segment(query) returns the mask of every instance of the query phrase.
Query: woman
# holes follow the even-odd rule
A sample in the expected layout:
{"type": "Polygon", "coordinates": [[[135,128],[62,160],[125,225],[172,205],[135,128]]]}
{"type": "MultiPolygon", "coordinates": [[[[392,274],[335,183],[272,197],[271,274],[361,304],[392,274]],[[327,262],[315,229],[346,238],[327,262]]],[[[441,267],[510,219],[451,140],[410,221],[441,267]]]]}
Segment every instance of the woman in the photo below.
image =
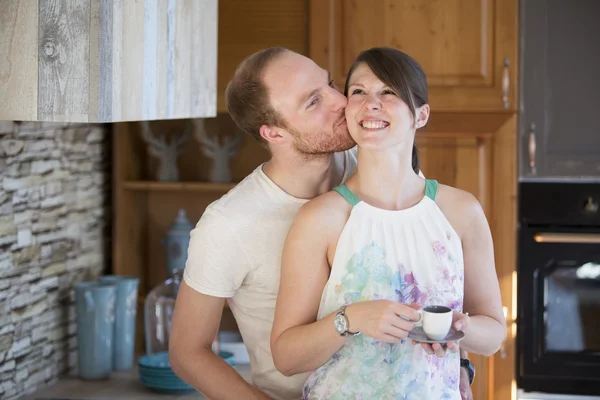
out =
{"type": "MultiPolygon", "coordinates": [[[[271,340],[272,351],[276,367],[286,375],[315,370],[304,386],[304,399],[372,398],[377,399],[459,399],[459,356],[454,350],[445,354],[440,345],[417,344],[406,337],[420,318],[417,309],[427,305],[445,305],[453,309],[453,327],[465,333],[459,345],[468,352],[490,356],[498,350],[505,335],[505,323],[495,270],[491,234],[484,214],[477,200],[466,192],[419,177],[417,153],[413,152],[415,131],[427,123],[429,111],[426,77],[418,63],[409,56],[395,49],[375,48],[362,53],[350,69],[345,89],[348,100],[346,120],[350,134],[359,146],[357,171],[345,184],[305,205],[292,225],[284,248],[280,288],[271,340]]],[[[455,350],[458,346],[449,342],[448,348],[455,350]]]]}

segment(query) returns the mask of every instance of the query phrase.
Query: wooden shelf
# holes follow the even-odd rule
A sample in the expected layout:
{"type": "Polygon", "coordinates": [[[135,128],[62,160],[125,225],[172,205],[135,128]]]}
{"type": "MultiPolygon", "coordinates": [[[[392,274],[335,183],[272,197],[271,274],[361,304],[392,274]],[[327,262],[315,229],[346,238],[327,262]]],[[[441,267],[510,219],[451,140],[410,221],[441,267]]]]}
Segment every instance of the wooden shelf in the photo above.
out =
{"type": "Polygon", "coordinates": [[[146,181],[126,181],[121,184],[123,189],[135,191],[179,191],[196,192],[194,191],[203,192],[208,192],[225,193],[233,188],[238,183],[224,183],[202,182],[168,182],[146,181]]]}

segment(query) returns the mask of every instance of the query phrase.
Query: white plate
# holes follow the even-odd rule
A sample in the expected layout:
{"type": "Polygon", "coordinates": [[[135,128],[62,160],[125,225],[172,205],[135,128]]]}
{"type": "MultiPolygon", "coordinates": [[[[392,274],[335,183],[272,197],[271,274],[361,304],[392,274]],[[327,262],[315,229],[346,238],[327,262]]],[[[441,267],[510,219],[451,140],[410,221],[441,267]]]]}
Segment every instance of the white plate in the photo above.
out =
{"type": "Polygon", "coordinates": [[[451,327],[449,332],[445,338],[441,340],[435,340],[428,338],[424,331],[422,327],[415,327],[408,333],[408,338],[418,342],[429,343],[444,343],[459,340],[464,337],[464,332],[460,331],[456,331],[455,329],[451,327]]]}

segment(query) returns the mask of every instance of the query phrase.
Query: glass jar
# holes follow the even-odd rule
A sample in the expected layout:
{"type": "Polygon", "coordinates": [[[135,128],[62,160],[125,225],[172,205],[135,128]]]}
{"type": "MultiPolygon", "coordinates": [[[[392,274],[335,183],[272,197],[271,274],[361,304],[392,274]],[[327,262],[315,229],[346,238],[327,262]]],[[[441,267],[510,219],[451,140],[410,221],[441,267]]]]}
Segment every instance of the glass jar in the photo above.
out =
{"type": "Polygon", "coordinates": [[[148,294],[144,303],[144,317],[145,331],[146,353],[148,355],[161,352],[168,352],[169,340],[175,303],[182,277],[182,270],[175,270],[172,277],[168,279],[163,283],[152,289],[148,294]]]}

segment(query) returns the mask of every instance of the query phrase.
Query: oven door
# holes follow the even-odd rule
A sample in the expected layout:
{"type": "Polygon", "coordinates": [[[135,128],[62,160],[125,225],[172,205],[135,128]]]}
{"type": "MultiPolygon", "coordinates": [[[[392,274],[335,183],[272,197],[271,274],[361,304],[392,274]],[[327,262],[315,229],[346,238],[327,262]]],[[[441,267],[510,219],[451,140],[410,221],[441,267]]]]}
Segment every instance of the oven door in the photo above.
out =
{"type": "Polygon", "coordinates": [[[519,233],[518,278],[517,383],[523,390],[555,393],[600,394],[600,230],[587,228],[567,229],[523,227],[519,233]]]}

